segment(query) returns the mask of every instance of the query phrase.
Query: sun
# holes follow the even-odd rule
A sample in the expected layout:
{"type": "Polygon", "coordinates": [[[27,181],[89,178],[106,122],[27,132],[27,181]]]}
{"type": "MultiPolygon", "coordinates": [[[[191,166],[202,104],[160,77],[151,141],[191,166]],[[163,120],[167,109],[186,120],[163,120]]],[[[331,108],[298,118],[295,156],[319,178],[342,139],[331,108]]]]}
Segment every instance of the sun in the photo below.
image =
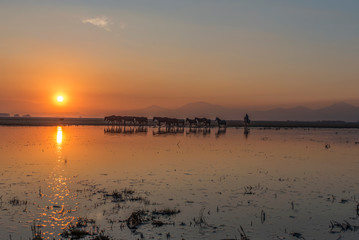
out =
{"type": "Polygon", "coordinates": [[[64,97],[62,96],[58,96],[57,99],[58,102],[63,102],[64,101],[64,97]]]}

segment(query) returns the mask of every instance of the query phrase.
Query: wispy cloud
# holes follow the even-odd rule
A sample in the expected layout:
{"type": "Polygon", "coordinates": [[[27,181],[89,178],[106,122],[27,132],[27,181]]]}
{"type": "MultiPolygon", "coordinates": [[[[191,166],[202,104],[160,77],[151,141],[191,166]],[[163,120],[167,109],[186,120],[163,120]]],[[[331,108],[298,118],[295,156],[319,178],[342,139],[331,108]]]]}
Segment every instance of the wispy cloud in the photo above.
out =
{"type": "Polygon", "coordinates": [[[97,17],[84,19],[83,18],[82,23],[86,24],[88,23],[100,28],[101,28],[107,31],[111,31],[110,26],[112,24],[110,20],[106,17],[104,16],[100,16],[102,17],[97,17]]]}

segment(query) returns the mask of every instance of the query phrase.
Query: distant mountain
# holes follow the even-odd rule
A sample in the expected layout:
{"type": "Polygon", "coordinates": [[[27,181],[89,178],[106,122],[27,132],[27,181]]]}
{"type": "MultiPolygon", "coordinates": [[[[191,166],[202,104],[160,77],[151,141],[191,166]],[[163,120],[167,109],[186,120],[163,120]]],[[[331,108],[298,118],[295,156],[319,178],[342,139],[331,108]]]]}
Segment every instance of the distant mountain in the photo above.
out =
{"type": "Polygon", "coordinates": [[[138,116],[152,117],[155,116],[161,116],[167,112],[172,110],[155,105],[153,105],[151,106],[146,108],[140,109],[130,110],[120,111],[118,115],[131,116],[129,115],[138,116]]]}
{"type": "Polygon", "coordinates": [[[196,102],[194,103],[190,103],[176,109],[172,110],[169,114],[172,116],[184,116],[190,118],[199,117],[214,118],[217,116],[222,117],[226,116],[228,117],[235,112],[228,108],[219,105],[211,104],[204,102],[196,102]]]}
{"type": "Polygon", "coordinates": [[[249,112],[250,116],[254,119],[262,120],[275,121],[275,120],[279,121],[285,121],[290,120],[297,121],[295,120],[302,121],[313,119],[314,114],[314,110],[301,106],[297,106],[299,107],[289,108],[277,108],[265,111],[261,111],[249,112]]]}
{"type": "Polygon", "coordinates": [[[156,106],[151,106],[146,108],[134,110],[122,111],[118,115],[131,115],[151,117],[156,116],[162,116],[182,118],[206,117],[212,119],[218,116],[219,117],[225,119],[230,119],[234,120],[238,119],[242,119],[247,112],[252,120],[263,121],[340,121],[355,122],[359,121],[359,107],[354,106],[346,103],[338,103],[319,109],[312,109],[301,106],[290,108],[276,108],[264,111],[254,111],[238,108],[229,108],[204,102],[196,102],[187,104],[175,109],[169,109],[156,106]]]}
{"type": "Polygon", "coordinates": [[[320,117],[324,119],[331,120],[340,120],[351,121],[355,122],[359,121],[359,107],[358,107],[345,103],[341,102],[343,103],[337,103],[327,107],[320,109],[316,110],[317,114],[319,114],[315,117],[320,117]]]}
{"type": "Polygon", "coordinates": [[[280,108],[274,109],[267,111],[262,111],[252,112],[252,118],[260,120],[268,120],[272,121],[277,120],[288,121],[286,120],[295,121],[340,121],[355,122],[359,121],[359,107],[353,106],[349,104],[345,103],[337,103],[330,106],[318,109],[310,109],[305,107],[301,107],[287,108],[286,109],[280,108]]]}

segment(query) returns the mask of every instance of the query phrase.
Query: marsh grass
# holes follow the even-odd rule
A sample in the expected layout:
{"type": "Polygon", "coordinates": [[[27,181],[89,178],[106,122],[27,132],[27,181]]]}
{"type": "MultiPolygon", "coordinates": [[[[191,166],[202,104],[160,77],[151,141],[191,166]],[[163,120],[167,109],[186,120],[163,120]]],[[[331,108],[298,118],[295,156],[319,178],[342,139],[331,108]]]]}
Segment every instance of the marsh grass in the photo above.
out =
{"type": "Polygon", "coordinates": [[[166,208],[162,210],[156,210],[156,209],[153,211],[152,212],[153,215],[157,215],[170,216],[175,215],[181,212],[180,210],[174,209],[166,208]]]}
{"type": "Polygon", "coordinates": [[[244,240],[249,240],[249,238],[246,234],[242,226],[241,225],[239,230],[238,228],[239,234],[240,232],[240,236],[241,238],[239,239],[244,240]]]}
{"type": "Polygon", "coordinates": [[[125,188],[125,189],[120,191],[116,190],[115,190],[110,193],[105,192],[104,194],[104,198],[106,199],[111,198],[112,200],[112,202],[118,202],[135,201],[142,202],[146,205],[150,204],[149,200],[144,197],[137,195],[135,195],[135,191],[130,189],[125,188]]]}
{"type": "Polygon", "coordinates": [[[135,230],[141,225],[150,221],[150,219],[148,216],[148,211],[142,210],[137,210],[139,211],[132,212],[128,219],[126,219],[126,223],[129,229],[134,230],[135,230]]]}
{"type": "Polygon", "coordinates": [[[340,223],[341,222],[333,221],[334,220],[330,221],[330,232],[333,233],[339,233],[348,231],[352,231],[355,232],[359,230],[359,226],[350,224],[348,221],[344,220],[344,221],[340,223]]]}
{"type": "Polygon", "coordinates": [[[27,205],[28,202],[25,200],[24,201],[20,200],[16,197],[13,197],[10,201],[9,199],[9,204],[13,206],[16,206],[27,205]]]}
{"type": "Polygon", "coordinates": [[[264,188],[260,186],[260,184],[253,186],[248,185],[250,186],[245,186],[244,189],[244,193],[242,194],[247,195],[252,195],[256,194],[256,191],[263,190],[264,190],[264,188]]]}
{"type": "Polygon", "coordinates": [[[90,240],[106,240],[111,239],[110,237],[106,236],[104,230],[100,230],[100,229],[96,224],[95,220],[86,218],[87,217],[79,217],[75,221],[71,222],[68,224],[60,235],[64,238],[77,239],[85,238],[86,237],[91,236],[90,240]]]}
{"type": "Polygon", "coordinates": [[[31,227],[32,236],[31,240],[43,240],[42,236],[42,232],[40,228],[41,228],[40,224],[36,224],[35,220],[33,224],[31,227]]]}
{"type": "Polygon", "coordinates": [[[139,210],[132,212],[130,216],[125,220],[127,226],[131,231],[135,232],[141,225],[150,223],[155,227],[160,227],[166,225],[175,225],[173,224],[175,223],[166,221],[165,219],[170,217],[171,216],[178,214],[182,211],[176,209],[164,208],[166,209],[158,210],[154,210],[151,212],[147,210],[139,210]],[[159,216],[163,217],[160,220],[159,216]]]}

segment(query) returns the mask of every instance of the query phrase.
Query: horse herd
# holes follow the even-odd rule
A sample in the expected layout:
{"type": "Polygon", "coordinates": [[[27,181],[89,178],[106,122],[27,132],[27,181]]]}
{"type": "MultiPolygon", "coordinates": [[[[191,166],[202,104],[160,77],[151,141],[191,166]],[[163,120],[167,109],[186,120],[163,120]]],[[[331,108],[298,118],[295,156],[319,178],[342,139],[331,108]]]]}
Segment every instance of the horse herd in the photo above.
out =
{"type": "MultiPolygon", "coordinates": [[[[153,117],[152,120],[155,126],[175,127],[185,127],[186,123],[190,128],[211,128],[211,120],[207,118],[199,118],[197,117],[193,119],[185,118],[187,119],[182,119],[163,117],[153,117]]],[[[117,116],[113,115],[111,116],[107,116],[103,119],[110,124],[114,125],[133,126],[147,126],[150,120],[146,117],[126,116],[117,116]]],[[[227,122],[217,117],[215,120],[217,123],[217,125],[220,129],[221,127],[226,128],[227,126],[227,122]]]]}

